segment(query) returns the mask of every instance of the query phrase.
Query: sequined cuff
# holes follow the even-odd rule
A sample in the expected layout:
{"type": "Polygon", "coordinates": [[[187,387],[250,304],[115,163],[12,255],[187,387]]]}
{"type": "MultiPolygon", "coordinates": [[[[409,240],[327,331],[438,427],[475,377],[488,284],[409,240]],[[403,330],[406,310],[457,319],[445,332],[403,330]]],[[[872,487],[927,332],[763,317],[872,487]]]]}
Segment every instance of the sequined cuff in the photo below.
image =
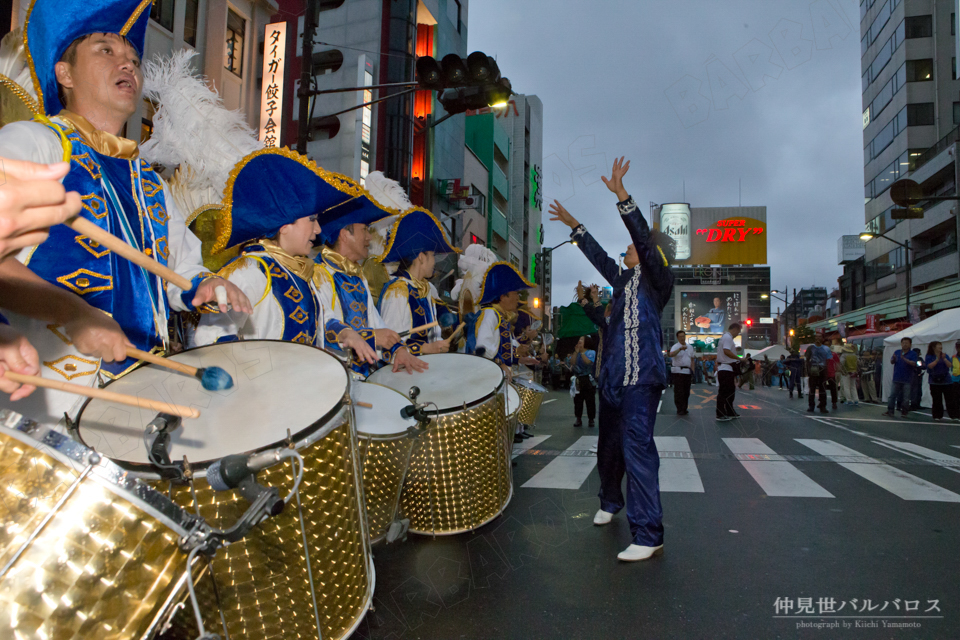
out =
{"type": "Polygon", "coordinates": [[[409,352],[413,355],[418,357],[421,355],[422,351],[423,344],[419,343],[407,343],[406,346],[409,352]]]}
{"type": "Polygon", "coordinates": [[[219,306],[214,302],[203,303],[199,308],[195,308],[191,301],[196,297],[197,291],[200,285],[207,280],[215,277],[222,278],[210,272],[204,271],[191,279],[191,289],[181,292],[181,300],[185,307],[190,311],[197,311],[201,313],[220,313],[219,306]]]}
{"type": "Polygon", "coordinates": [[[571,231],[570,238],[576,238],[580,237],[586,233],[586,227],[581,223],[571,231]]]}
{"type": "Polygon", "coordinates": [[[632,213],[637,210],[637,206],[632,196],[628,196],[628,198],[622,202],[618,202],[617,206],[619,211],[621,215],[627,215],[632,213]]]}

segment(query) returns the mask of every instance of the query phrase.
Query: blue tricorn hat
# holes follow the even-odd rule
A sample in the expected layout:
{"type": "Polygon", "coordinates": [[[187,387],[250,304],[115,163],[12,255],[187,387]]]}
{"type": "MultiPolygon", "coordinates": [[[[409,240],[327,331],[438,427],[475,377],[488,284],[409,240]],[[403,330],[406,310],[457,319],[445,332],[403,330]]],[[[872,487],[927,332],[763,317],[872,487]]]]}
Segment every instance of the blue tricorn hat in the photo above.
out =
{"type": "Polygon", "coordinates": [[[383,253],[377,259],[381,262],[394,262],[404,259],[412,260],[421,252],[432,251],[436,253],[448,253],[453,252],[460,253],[460,250],[450,244],[441,225],[431,212],[420,208],[416,208],[399,216],[389,231],[388,236],[383,253]]]}
{"type": "Polygon", "coordinates": [[[499,301],[500,296],[515,291],[520,291],[535,286],[526,280],[513,264],[501,261],[490,265],[484,275],[481,291],[480,305],[490,304],[499,301]]]}
{"type": "Polygon", "coordinates": [[[49,115],[56,115],[64,108],[59,99],[54,67],[76,38],[96,33],[113,33],[126,37],[136,50],[139,56],[143,57],[146,28],[150,18],[150,9],[153,0],[33,0],[26,17],[23,36],[27,59],[39,102],[49,115]]]}
{"type": "Polygon", "coordinates": [[[315,245],[322,244],[331,246],[335,244],[339,236],[341,230],[353,224],[359,224],[368,225],[390,215],[400,215],[400,210],[387,208],[381,205],[361,187],[357,185],[361,192],[361,196],[344,203],[330,213],[336,213],[335,218],[325,224],[321,223],[321,232],[315,241],[315,245]]]}
{"type": "Polygon", "coordinates": [[[248,241],[275,235],[282,226],[315,214],[322,229],[344,217],[354,216],[357,210],[369,211],[369,215],[384,217],[391,214],[368,199],[363,188],[347,177],[325,170],[306,157],[286,148],[265,148],[247,155],[232,169],[225,188],[222,212],[215,222],[215,241],[210,253],[216,253],[248,241]]]}

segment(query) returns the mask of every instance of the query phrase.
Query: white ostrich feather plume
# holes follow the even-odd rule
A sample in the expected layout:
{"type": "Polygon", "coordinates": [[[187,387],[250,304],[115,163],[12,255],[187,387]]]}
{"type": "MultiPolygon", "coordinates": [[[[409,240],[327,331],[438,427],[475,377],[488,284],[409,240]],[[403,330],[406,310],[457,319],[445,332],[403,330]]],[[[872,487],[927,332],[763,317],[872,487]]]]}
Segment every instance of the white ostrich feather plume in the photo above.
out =
{"type": "Polygon", "coordinates": [[[179,182],[182,189],[216,193],[220,201],[230,170],[245,156],[263,146],[241,112],[226,109],[218,93],[207,85],[201,77],[196,76],[190,63],[196,51],[180,50],[169,57],[147,62],[144,66],[144,96],[158,104],[153,120],[154,128],[151,138],[140,147],[142,157],[151,163],[159,163],[169,167],[189,167],[189,172],[182,171],[179,182]]]}
{"type": "Polygon", "coordinates": [[[375,200],[382,206],[405,212],[415,206],[410,202],[406,193],[397,181],[387,178],[382,172],[376,171],[368,174],[365,179],[364,187],[375,200]]]}
{"type": "Polygon", "coordinates": [[[483,279],[486,272],[490,265],[497,262],[497,256],[491,249],[479,244],[470,244],[458,258],[458,265],[462,273],[462,281],[457,282],[460,286],[455,297],[459,298],[462,292],[470,291],[475,301],[479,301],[483,279]]]}
{"type": "Polygon", "coordinates": [[[17,28],[5,35],[0,42],[0,73],[20,85],[35,102],[38,98],[30,74],[24,49],[21,29],[17,28]]]}
{"type": "Polygon", "coordinates": [[[382,255],[386,247],[388,234],[399,216],[394,215],[388,216],[369,225],[368,229],[371,241],[370,246],[369,255],[376,256],[382,255]]]}

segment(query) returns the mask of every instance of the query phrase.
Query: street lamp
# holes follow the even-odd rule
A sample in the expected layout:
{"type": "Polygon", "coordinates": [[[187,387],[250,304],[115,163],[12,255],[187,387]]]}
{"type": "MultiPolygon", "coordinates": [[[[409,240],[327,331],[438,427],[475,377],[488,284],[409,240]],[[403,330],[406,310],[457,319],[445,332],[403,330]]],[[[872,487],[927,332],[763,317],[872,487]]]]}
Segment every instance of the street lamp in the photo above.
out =
{"type": "MultiPolygon", "coordinates": [[[[782,301],[785,305],[785,312],[786,314],[786,309],[789,305],[786,296],[786,292],[784,292],[784,298],[774,294],[780,293],[779,290],[770,290],[770,294],[761,294],[762,299],[774,298],[774,299],[782,301]]],[[[786,327],[789,328],[789,316],[787,313],[787,320],[786,327]]],[[[790,335],[793,335],[792,329],[790,335]]],[[[796,308],[795,311],[796,314],[796,308]]]]}
{"type": "MultiPolygon", "coordinates": [[[[541,247],[541,250],[535,256],[536,263],[535,272],[540,274],[539,282],[542,292],[543,297],[542,304],[545,310],[544,313],[545,318],[550,308],[551,302],[550,292],[548,290],[548,284],[552,287],[552,282],[548,283],[548,279],[546,278],[545,269],[546,256],[550,254],[556,249],[566,244],[570,244],[577,245],[577,240],[570,239],[552,247],[541,247]]],[[[535,298],[535,306],[541,302],[539,298],[535,298]]]]}
{"type": "Polygon", "coordinates": [[[908,238],[904,244],[889,237],[883,233],[874,233],[865,231],[860,234],[860,239],[866,242],[876,238],[881,237],[905,249],[906,283],[906,293],[905,297],[906,307],[906,316],[907,322],[910,322],[910,295],[912,287],[912,269],[910,251],[910,242],[908,238]]]}

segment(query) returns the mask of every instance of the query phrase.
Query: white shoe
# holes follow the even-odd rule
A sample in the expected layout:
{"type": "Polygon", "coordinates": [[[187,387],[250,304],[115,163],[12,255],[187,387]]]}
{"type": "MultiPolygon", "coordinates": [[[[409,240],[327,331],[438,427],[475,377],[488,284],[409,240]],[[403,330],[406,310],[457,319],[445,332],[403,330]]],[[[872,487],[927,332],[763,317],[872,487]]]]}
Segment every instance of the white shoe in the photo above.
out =
{"type": "Polygon", "coordinates": [[[609,524],[612,520],[614,514],[605,511],[601,509],[596,514],[594,518],[593,523],[598,526],[609,524]]]}
{"type": "Polygon", "coordinates": [[[631,544],[622,552],[617,556],[619,561],[632,562],[645,560],[650,558],[655,555],[662,554],[663,550],[663,545],[652,547],[643,546],[631,544]]]}

